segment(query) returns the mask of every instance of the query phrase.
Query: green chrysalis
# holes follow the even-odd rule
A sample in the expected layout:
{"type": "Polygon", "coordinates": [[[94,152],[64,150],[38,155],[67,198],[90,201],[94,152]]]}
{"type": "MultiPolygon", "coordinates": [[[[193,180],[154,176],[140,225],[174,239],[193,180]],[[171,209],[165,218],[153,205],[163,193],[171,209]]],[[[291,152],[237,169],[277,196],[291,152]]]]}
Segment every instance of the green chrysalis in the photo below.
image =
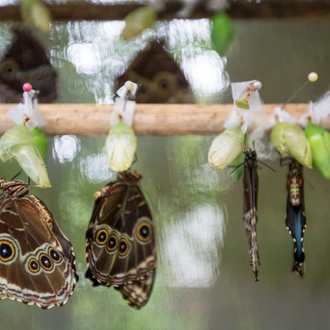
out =
{"type": "Polygon", "coordinates": [[[22,124],[15,126],[4,133],[0,140],[0,160],[5,162],[13,158],[16,159],[23,170],[35,183],[41,187],[51,187],[44,162],[38,150],[34,145],[33,138],[26,126],[22,124]]]}
{"type": "Polygon", "coordinates": [[[43,1],[37,0],[24,0],[21,5],[20,12],[21,10],[21,17],[24,22],[32,25],[41,31],[46,34],[50,34],[50,24],[52,20],[51,12],[48,7],[43,1]]]}
{"type": "Polygon", "coordinates": [[[125,18],[125,22],[126,24],[120,36],[125,40],[133,38],[137,36],[145,30],[153,26],[157,19],[157,13],[153,8],[148,6],[144,6],[133,11],[128,14],[125,18]]]}
{"type": "Polygon", "coordinates": [[[325,178],[330,179],[330,134],[328,131],[313,123],[308,123],[305,129],[305,133],[306,137],[309,142],[311,149],[312,153],[312,157],[313,163],[325,178]]]}
{"type": "Polygon", "coordinates": [[[220,55],[224,55],[231,41],[233,34],[233,24],[231,19],[229,15],[224,12],[215,14],[211,18],[212,25],[211,36],[212,46],[220,55]]]}
{"type": "Polygon", "coordinates": [[[299,163],[309,168],[312,168],[312,155],[310,146],[308,141],[305,135],[303,130],[297,125],[292,123],[284,122],[279,122],[273,129],[270,136],[271,141],[281,155],[286,155],[290,153],[299,163]]]}

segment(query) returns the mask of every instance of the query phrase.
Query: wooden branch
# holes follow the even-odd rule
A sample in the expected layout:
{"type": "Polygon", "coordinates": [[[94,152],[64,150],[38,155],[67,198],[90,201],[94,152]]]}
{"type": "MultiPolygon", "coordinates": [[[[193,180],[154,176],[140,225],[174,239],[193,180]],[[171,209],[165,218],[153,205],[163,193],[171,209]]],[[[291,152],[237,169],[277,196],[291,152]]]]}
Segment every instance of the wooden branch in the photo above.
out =
{"type": "MultiPolygon", "coordinates": [[[[211,105],[193,104],[137,104],[133,122],[133,127],[137,135],[186,135],[190,134],[209,135],[214,135],[220,133],[223,129],[223,125],[230,115],[233,108],[233,104],[215,104],[211,105]]],[[[60,135],[71,134],[81,136],[106,136],[110,128],[110,116],[114,105],[76,104],[39,104],[39,109],[46,122],[46,126],[43,128],[46,134],[51,135],[60,135]]],[[[5,113],[14,105],[8,104],[0,104],[0,134],[2,134],[7,130],[15,125],[5,113]]],[[[288,104],[285,109],[293,116],[298,118],[309,109],[307,104],[288,104]]],[[[260,123],[269,120],[273,109],[278,105],[274,104],[265,105],[265,113],[254,113],[260,123]]],[[[322,121],[322,126],[330,131],[330,119],[322,121]]]]}
{"type": "MultiPolygon", "coordinates": [[[[270,1],[263,1],[256,3],[245,0],[230,1],[230,7],[226,12],[233,18],[243,18],[247,19],[254,18],[287,18],[306,17],[311,18],[330,17],[330,4],[328,0],[308,1],[299,0],[281,1],[276,0],[270,1]]],[[[55,21],[92,20],[122,20],[128,13],[144,4],[133,2],[122,4],[94,4],[83,1],[70,3],[48,5],[55,21]]],[[[0,7],[0,21],[20,21],[20,10],[19,5],[10,5],[0,7]]],[[[165,10],[159,14],[160,20],[178,18],[177,13],[182,7],[182,3],[173,0],[167,1],[165,10]]],[[[197,18],[210,17],[213,13],[207,8],[205,0],[198,4],[189,18],[197,18]]]]}

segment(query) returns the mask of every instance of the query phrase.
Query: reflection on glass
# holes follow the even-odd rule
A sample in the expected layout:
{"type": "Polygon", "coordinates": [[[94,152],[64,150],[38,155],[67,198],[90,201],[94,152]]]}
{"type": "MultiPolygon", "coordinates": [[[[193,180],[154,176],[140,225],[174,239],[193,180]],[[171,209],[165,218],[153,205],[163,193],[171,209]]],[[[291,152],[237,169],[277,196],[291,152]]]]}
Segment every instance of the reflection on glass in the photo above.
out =
{"type": "Polygon", "coordinates": [[[213,192],[217,191],[224,192],[228,192],[232,189],[233,185],[233,180],[230,175],[230,170],[226,169],[224,170],[220,170],[216,169],[209,164],[205,164],[199,166],[193,170],[193,175],[189,178],[193,184],[195,189],[200,192],[213,192]]]}
{"type": "Polygon", "coordinates": [[[99,72],[101,68],[101,60],[99,50],[96,44],[88,43],[72,43],[67,48],[67,56],[68,60],[72,62],[75,66],[78,74],[82,74],[91,75],[95,74],[99,72]]]}
{"type": "Polygon", "coordinates": [[[141,103],[169,102],[174,103],[193,103],[197,95],[197,102],[217,102],[221,97],[222,92],[229,84],[228,74],[225,70],[226,58],[222,57],[212,49],[210,34],[210,19],[199,19],[197,20],[174,20],[170,22],[158,22],[153,29],[148,29],[136,38],[126,41],[121,39],[120,35],[125,25],[124,21],[96,22],[71,22],[66,25],[54,25],[51,38],[53,44],[50,51],[54,65],[65,69],[62,73],[62,80],[72,94],[79,95],[79,102],[92,102],[84,99],[88,96],[81,93],[87,88],[97,103],[113,103],[113,99],[117,86],[123,82],[116,83],[117,79],[137,81],[140,85],[137,101],[141,103]],[[59,48],[60,43],[64,48],[59,48]],[[64,63],[65,59],[69,61],[64,63]],[[71,68],[68,63],[72,64],[71,68]]]}
{"type": "Polygon", "coordinates": [[[203,98],[207,98],[214,95],[219,94],[226,88],[228,87],[230,82],[227,73],[226,75],[224,69],[225,65],[225,61],[221,58],[217,52],[213,51],[206,51],[194,57],[184,59],[182,65],[189,82],[193,87],[195,92],[199,97],[203,98]]]}
{"type": "Polygon", "coordinates": [[[164,33],[168,38],[168,44],[172,52],[179,45],[182,47],[193,43],[202,44],[209,48],[211,42],[210,35],[210,21],[207,19],[200,19],[198,20],[173,20],[169,23],[165,23],[159,30],[159,34],[164,33]]]}
{"type": "Polygon", "coordinates": [[[80,139],[78,138],[74,135],[65,135],[61,136],[55,136],[54,139],[54,143],[52,151],[53,157],[54,159],[58,159],[59,163],[71,162],[77,154],[80,151],[81,147],[80,139]]]}
{"type": "Polygon", "coordinates": [[[4,6],[2,7],[4,7],[8,5],[14,5],[18,3],[18,0],[2,0],[0,3],[0,7],[4,6]]]}
{"type": "Polygon", "coordinates": [[[221,257],[220,250],[224,245],[224,239],[227,216],[227,208],[212,204],[200,204],[193,207],[184,214],[180,213],[176,222],[166,227],[163,231],[162,235],[163,237],[161,251],[162,264],[167,266],[163,268],[163,275],[168,285],[174,287],[208,287],[212,286],[217,277],[221,257]]]}
{"type": "Polygon", "coordinates": [[[89,155],[81,159],[80,160],[79,168],[82,173],[89,181],[94,182],[101,182],[109,180],[115,176],[115,172],[111,171],[108,164],[108,160],[105,149],[104,147],[101,152],[96,154],[89,155]]]}

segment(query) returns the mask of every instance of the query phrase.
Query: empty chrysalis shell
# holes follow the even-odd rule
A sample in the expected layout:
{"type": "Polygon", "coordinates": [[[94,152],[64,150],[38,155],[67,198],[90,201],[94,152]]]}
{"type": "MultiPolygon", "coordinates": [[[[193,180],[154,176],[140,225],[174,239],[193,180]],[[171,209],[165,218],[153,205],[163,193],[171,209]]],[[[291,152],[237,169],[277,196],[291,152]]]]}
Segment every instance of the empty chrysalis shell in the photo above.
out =
{"type": "Polygon", "coordinates": [[[313,163],[325,178],[330,179],[330,133],[324,129],[317,125],[313,123],[308,123],[305,129],[305,134],[310,145],[312,153],[312,157],[313,163]]]}
{"type": "Polygon", "coordinates": [[[106,142],[106,146],[109,164],[110,168],[114,171],[121,172],[129,169],[133,161],[133,160],[137,146],[137,140],[133,129],[128,125],[120,121],[111,128],[107,137],[106,142]]]}
{"type": "Polygon", "coordinates": [[[303,130],[297,125],[292,123],[284,122],[279,122],[273,129],[270,136],[271,141],[281,155],[286,155],[290,153],[297,161],[308,168],[312,168],[312,155],[310,146],[308,141],[305,135],[303,130]]]}
{"type": "Polygon", "coordinates": [[[33,143],[33,138],[24,124],[15,126],[4,133],[0,140],[0,160],[5,162],[15,157],[23,171],[40,187],[51,187],[50,183],[45,165],[38,150],[33,143]]]}
{"type": "Polygon", "coordinates": [[[157,13],[153,8],[148,6],[144,6],[133,11],[128,14],[125,19],[126,24],[120,36],[125,40],[133,38],[137,36],[145,30],[149,28],[156,22],[157,18],[157,13]]]}
{"type": "Polygon", "coordinates": [[[233,128],[227,129],[215,138],[212,143],[208,155],[208,160],[210,164],[216,168],[221,169],[226,167],[243,151],[244,147],[244,134],[240,127],[233,128]]]}

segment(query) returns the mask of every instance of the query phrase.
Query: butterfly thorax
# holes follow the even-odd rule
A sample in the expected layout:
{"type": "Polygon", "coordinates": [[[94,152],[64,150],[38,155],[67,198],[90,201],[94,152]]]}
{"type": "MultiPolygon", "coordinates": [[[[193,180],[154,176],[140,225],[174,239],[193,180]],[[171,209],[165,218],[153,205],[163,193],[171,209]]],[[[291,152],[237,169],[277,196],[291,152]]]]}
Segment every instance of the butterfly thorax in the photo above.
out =
{"type": "Polygon", "coordinates": [[[7,182],[3,179],[1,179],[0,182],[0,189],[4,191],[3,197],[4,196],[8,197],[10,196],[14,198],[18,198],[23,196],[27,194],[29,190],[29,185],[25,183],[21,180],[16,180],[7,182]]]}
{"type": "Polygon", "coordinates": [[[141,178],[142,177],[140,173],[136,171],[134,172],[122,172],[118,173],[118,176],[119,180],[125,182],[125,184],[130,185],[135,185],[141,178]]]}

